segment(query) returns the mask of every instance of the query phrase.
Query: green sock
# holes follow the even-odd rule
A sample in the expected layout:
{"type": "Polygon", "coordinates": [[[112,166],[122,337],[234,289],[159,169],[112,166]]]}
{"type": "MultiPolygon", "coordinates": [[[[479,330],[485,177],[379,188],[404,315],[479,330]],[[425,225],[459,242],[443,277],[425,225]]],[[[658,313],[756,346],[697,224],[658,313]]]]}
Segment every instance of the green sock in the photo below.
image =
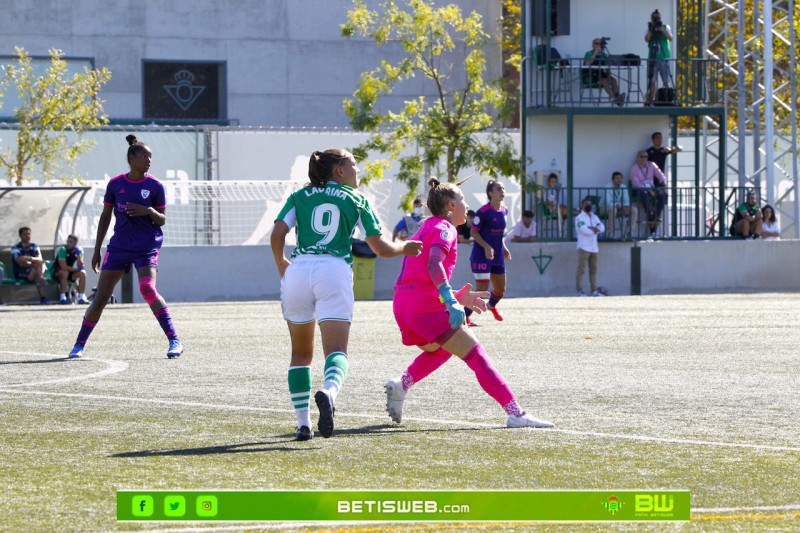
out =
{"type": "Polygon", "coordinates": [[[310,366],[291,366],[288,371],[288,381],[290,397],[295,411],[298,423],[298,427],[303,426],[311,427],[309,410],[311,391],[311,371],[310,366]]]}
{"type": "Polygon", "coordinates": [[[329,391],[334,402],[338,393],[349,370],[349,363],[348,356],[342,352],[332,352],[325,358],[324,379],[324,383],[323,388],[329,391]]]}

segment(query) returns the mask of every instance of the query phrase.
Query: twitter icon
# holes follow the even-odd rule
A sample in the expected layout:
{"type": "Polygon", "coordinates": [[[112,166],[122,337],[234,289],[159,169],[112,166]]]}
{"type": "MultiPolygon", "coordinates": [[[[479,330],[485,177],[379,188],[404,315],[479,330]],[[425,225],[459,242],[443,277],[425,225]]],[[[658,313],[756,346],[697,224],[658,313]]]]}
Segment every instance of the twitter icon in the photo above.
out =
{"type": "Polygon", "coordinates": [[[168,517],[180,517],[184,516],[186,512],[185,497],[178,495],[167,495],[164,500],[164,514],[168,517]]]}

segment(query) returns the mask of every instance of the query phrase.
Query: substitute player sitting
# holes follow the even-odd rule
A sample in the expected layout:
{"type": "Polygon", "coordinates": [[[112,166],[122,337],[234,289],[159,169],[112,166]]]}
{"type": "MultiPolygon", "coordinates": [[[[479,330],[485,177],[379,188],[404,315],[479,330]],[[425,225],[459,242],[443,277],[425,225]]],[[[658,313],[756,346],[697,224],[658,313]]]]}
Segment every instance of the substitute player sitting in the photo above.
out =
{"type": "Polygon", "coordinates": [[[52,278],[59,282],[60,292],[60,304],[69,304],[70,302],[66,294],[69,282],[75,282],[78,286],[77,303],[82,304],[90,304],[85,294],[86,284],[86,274],[83,256],[83,251],[82,247],[78,246],[78,237],[70,234],[67,238],[67,243],[57,251],[52,270],[52,278]]]}

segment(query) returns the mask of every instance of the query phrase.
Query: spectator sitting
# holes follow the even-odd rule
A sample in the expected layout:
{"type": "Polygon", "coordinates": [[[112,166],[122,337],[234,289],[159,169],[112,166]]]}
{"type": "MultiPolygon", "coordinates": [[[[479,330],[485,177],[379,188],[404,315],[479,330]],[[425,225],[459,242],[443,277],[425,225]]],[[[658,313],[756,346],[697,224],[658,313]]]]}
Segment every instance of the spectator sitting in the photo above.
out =
{"type": "Polygon", "coordinates": [[[780,240],[780,233],[781,231],[773,207],[769,205],[765,205],[762,209],[762,225],[761,238],[768,241],[776,240],[780,240]]]}
{"type": "Polygon", "coordinates": [[[60,304],[67,304],[71,302],[66,295],[68,283],[70,281],[76,282],[78,286],[77,302],[81,304],[88,304],[89,302],[85,295],[86,283],[86,275],[83,257],[83,248],[77,245],[78,241],[78,237],[74,235],[69,235],[65,246],[60,247],[56,254],[51,274],[52,278],[59,282],[60,292],[60,304]]]}
{"type": "Polygon", "coordinates": [[[749,191],[746,196],[746,201],[739,205],[734,215],[732,235],[748,239],[752,239],[759,238],[762,232],[762,213],[757,204],[756,195],[754,191],[749,191]]]}
{"type": "Polygon", "coordinates": [[[20,242],[13,246],[11,250],[13,271],[15,279],[27,281],[31,283],[35,283],[40,299],[40,304],[48,304],[45,294],[46,281],[44,276],[45,268],[45,264],[39,247],[35,244],[30,242],[32,231],[30,227],[21,227],[18,232],[20,238],[20,242]]]}
{"type": "Polygon", "coordinates": [[[647,221],[651,237],[653,237],[661,220],[663,210],[667,197],[665,176],[654,162],[648,160],[647,152],[643,150],[638,152],[636,162],[632,167],[630,173],[631,184],[639,198],[644,209],[647,214],[647,221]]]}
{"type": "Polygon", "coordinates": [[[623,227],[619,228],[622,236],[626,235],[624,224],[624,220],[630,216],[630,198],[628,188],[622,185],[623,181],[623,174],[618,171],[612,172],[612,181],[606,187],[604,195],[601,198],[600,213],[606,216],[611,236],[615,234],[617,219],[620,219],[620,223],[623,227]]]}
{"type": "Polygon", "coordinates": [[[460,225],[456,227],[458,242],[461,243],[472,243],[471,233],[472,221],[476,214],[474,210],[467,210],[467,217],[465,223],[460,225]]]}
{"type": "Polygon", "coordinates": [[[533,212],[529,210],[525,210],[522,214],[522,219],[518,221],[508,234],[510,238],[510,242],[530,243],[536,241],[536,224],[533,212]]]}
{"type": "Polygon", "coordinates": [[[413,209],[412,213],[403,217],[394,228],[392,238],[393,243],[399,238],[401,240],[406,240],[413,236],[420,227],[422,220],[424,211],[421,199],[415,197],[413,204],[413,209]]]}
{"type": "MultiPolygon", "coordinates": [[[[598,86],[602,87],[616,105],[621,106],[625,105],[626,93],[619,93],[619,87],[616,78],[610,75],[609,69],[597,68],[584,68],[581,73],[581,77],[583,85],[589,87],[594,87],[598,86]]],[[[608,54],[604,52],[604,45],[603,40],[599,38],[595,38],[592,42],[592,50],[587,51],[584,56],[584,65],[596,67],[605,64],[608,54]]]]}
{"type": "Polygon", "coordinates": [[[545,217],[564,219],[567,217],[566,192],[559,183],[559,177],[555,172],[548,175],[548,183],[544,193],[544,199],[545,217]]]}

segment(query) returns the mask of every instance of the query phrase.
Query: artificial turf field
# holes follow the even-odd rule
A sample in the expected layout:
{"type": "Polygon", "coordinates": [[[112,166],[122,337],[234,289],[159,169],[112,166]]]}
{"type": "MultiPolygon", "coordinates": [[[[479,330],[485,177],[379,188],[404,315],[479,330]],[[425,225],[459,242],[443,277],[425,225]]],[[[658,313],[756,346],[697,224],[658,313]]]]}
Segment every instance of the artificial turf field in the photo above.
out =
{"type": "MultiPolygon", "coordinates": [[[[482,391],[466,365],[454,359],[408,393],[402,425],[392,424],[385,412],[384,382],[402,371],[418,351],[401,345],[389,302],[357,302],[350,344],[351,369],[337,403],[336,430],[332,438],[293,442],[295,420],[287,392],[288,334],[277,302],[170,304],[186,353],[176,361],[165,358],[167,341],[145,305],[109,305],[80,360],[67,361],[84,309],[79,307],[0,306],[3,342],[0,351],[0,531],[496,531],[567,531],[800,530],[800,302],[796,293],[590,298],[520,298],[501,301],[504,323],[482,314],[474,330],[526,409],[557,424],[557,430],[505,429],[502,409],[482,391]],[[597,489],[645,489],[690,489],[693,520],[680,523],[222,523],[116,522],[116,489],[327,489],[597,489]]],[[[312,368],[315,388],[321,384],[323,359],[318,352],[312,368]]]]}

